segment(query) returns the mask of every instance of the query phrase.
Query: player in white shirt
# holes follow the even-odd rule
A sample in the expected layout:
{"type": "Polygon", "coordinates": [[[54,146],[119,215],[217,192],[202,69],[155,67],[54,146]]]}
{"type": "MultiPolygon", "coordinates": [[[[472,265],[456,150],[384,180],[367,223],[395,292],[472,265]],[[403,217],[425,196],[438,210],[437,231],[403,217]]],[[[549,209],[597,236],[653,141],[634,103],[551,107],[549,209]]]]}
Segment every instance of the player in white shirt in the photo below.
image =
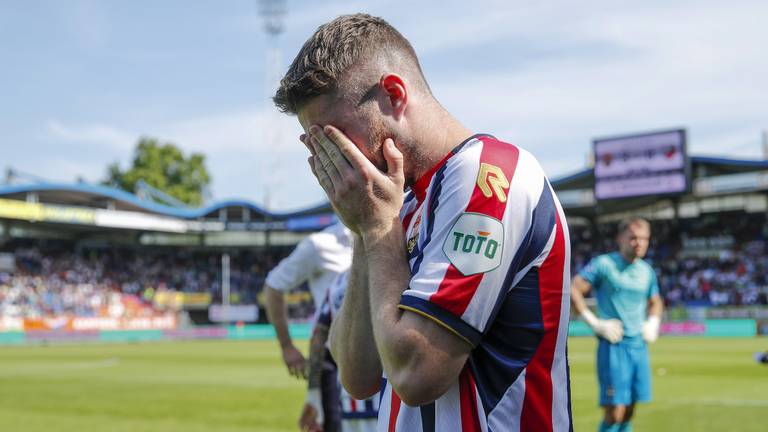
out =
{"type": "MultiPolygon", "coordinates": [[[[351,240],[349,231],[342,224],[337,223],[317,233],[313,233],[301,241],[293,252],[279,263],[267,276],[264,287],[266,307],[270,321],[275,329],[282,353],[283,359],[290,374],[297,377],[306,378],[306,370],[307,364],[304,356],[294,345],[289,333],[284,298],[285,293],[307,283],[317,311],[320,307],[329,287],[338,275],[346,271],[351,263],[351,240]]],[[[336,369],[328,352],[322,376],[322,391],[326,394],[325,401],[338,401],[324,405],[327,431],[339,430],[340,424],[339,400],[336,369]]]]}
{"type": "MultiPolygon", "coordinates": [[[[348,271],[338,276],[331,286],[321,307],[316,315],[316,322],[310,342],[310,349],[308,379],[308,392],[301,418],[299,424],[303,431],[314,432],[319,432],[323,430],[324,420],[322,405],[324,401],[320,388],[320,376],[323,366],[324,353],[328,347],[328,339],[329,329],[332,322],[342,304],[348,281],[348,271]]],[[[366,400],[355,400],[341,387],[341,398],[342,432],[375,432],[377,424],[378,410],[380,402],[379,393],[366,400]]]]}

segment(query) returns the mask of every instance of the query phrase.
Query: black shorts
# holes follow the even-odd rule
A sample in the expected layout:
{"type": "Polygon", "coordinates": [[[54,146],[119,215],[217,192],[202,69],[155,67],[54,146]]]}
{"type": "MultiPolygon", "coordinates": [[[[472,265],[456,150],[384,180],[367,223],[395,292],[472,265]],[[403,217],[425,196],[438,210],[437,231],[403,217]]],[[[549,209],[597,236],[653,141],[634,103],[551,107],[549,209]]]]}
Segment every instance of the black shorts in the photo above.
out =
{"type": "Polygon", "coordinates": [[[324,419],[324,432],[341,432],[341,417],[340,386],[337,373],[337,369],[328,350],[326,350],[326,359],[321,376],[321,391],[323,403],[324,419]]]}

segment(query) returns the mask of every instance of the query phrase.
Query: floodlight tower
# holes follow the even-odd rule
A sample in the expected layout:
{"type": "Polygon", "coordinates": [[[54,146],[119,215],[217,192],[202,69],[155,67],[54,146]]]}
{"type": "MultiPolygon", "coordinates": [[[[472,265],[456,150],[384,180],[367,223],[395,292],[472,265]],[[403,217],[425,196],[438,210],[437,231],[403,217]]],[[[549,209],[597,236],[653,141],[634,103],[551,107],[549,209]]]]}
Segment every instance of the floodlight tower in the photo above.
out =
{"type": "MultiPolygon", "coordinates": [[[[274,92],[281,77],[282,67],[282,52],[279,46],[279,36],[285,31],[284,18],[287,12],[286,0],[260,0],[259,5],[264,24],[263,28],[267,36],[267,44],[265,76],[265,90],[266,118],[267,122],[263,126],[265,143],[272,149],[276,149],[280,146],[282,137],[278,125],[280,120],[278,112],[271,103],[270,97],[274,92]]],[[[264,181],[264,205],[266,209],[270,210],[273,188],[277,185],[275,173],[279,171],[279,151],[270,152],[265,158],[265,169],[262,174],[264,181]]]]}

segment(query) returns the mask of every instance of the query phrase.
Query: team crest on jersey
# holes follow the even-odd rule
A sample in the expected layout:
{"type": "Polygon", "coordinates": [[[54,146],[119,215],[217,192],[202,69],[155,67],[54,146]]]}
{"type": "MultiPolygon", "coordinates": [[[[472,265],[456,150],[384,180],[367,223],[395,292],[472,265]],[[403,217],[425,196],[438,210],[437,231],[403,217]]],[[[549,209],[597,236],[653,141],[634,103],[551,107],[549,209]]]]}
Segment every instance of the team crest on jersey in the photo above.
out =
{"type": "Polygon", "coordinates": [[[507,197],[506,190],[509,188],[510,184],[502,169],[497,166],[485,163],[481,163],[477,179],[477,186],[486,198],[490,198],[495,195],[499,202],[504,203],[507,201],[507,197]]]}
{"type": "Polygon", "coordinates": [[[463,213],[451,229],[443,244],[443,251],[453,265],[465,276],[491,271],[500,265],[503,250],[504,230],[502,223],[498,220],[489,216],[477,213],[463,213]]]}
{"type": "Polygon", "coordinates": [[[411,230],[414,234],[407,240],[407,250],[410,255],[415,248],[418,242],[419,234],[419,230],[421,219],[421,214],[418,214],[416,219],[411,230]]]}

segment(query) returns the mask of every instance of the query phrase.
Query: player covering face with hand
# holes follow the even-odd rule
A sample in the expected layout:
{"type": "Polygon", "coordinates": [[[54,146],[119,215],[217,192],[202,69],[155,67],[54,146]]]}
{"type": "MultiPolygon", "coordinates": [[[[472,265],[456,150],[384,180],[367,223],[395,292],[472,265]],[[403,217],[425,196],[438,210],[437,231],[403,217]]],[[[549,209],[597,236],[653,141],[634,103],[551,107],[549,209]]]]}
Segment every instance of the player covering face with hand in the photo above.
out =
{"type": "Polygon", "coordinates": [[[598,338],[597,370],[600,387],[600,404],[604,409],[604,418],[600,426],[600,431],[627,432],[632,430],[631,421],[636,403],[651,401],[651,375],[647,344],[657,341],[663,307],[655,272],[643,259],[648,249],[651,231],[649,222],[640,218],[630,218],[620,223],[617,238],[619,251],[595,257],[574,277],[571,296],[574,307],[598,338]],[[594,290],[597,303],[597,316],[585,304],[584,295],[594,290]]]}
{"type": "Polygon", "coordinates": [[[296,114],[305,132],[300,138],[310,152],[308,163],[341,220],[354,233],[353,262],[343,303],[331,326],[330,345],[343,385],[355,399],[365,399],[380,392],[379,431],[567,431],[572,429],[566,347],[570,297],[570,248],[565,216],[540,165],[529,152],[487,134],[473,134],[439,104],[427,84],[412,46],[398,31],[382,19],[363,14],[343,16],[321,26],[303,46],[284,77],[274,99],[281,111],[296,114]]]}

